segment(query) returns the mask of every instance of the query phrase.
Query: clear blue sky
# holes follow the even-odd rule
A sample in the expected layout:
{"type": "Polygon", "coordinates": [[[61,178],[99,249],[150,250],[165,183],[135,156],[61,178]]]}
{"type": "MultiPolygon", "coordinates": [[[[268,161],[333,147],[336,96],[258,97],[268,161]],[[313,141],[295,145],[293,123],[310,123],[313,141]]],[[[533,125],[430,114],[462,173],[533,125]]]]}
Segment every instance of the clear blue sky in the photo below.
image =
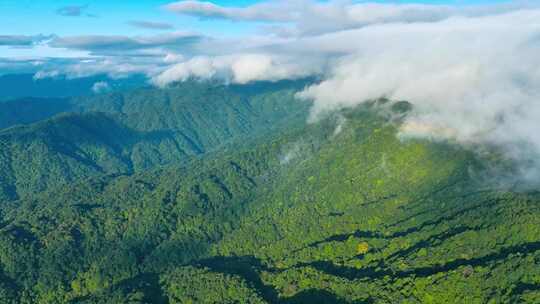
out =
{"type": "MultiPolygon", "coordinates": [[[[199,20],[196,18],[176,15],[159,8],[163,5],[175,1],[159,0],[94,0],[90,1],[78,0],[0,0],[0,35],[24,35],[47,34],[70,35],[101,34],[135,35],[148,33],[150,30],[134,28],[126,23],[130,20],[140,20],[166,22],[174,25],[176,30],[193,30],[203,32],[211,35],[232,34],[248,31],[253,27],[240,22],[199,20]],[[86,13],[98,16],[97,18],[81,17],[63,17],[56,14],[56,10],[64,6],[83,5],[89,4],[86,13]]],[[[500,2],[509,2],[504,0],[419,0],[403,1],[395,0],[393,1],[376,1],[391,3],[412,3],[453,4],[463,5],[470,4],[482,4],[500,2]]],[[[243,6],[259,2],[255,0],[216,0],[212,3],[228,6],[243,6]]]]}

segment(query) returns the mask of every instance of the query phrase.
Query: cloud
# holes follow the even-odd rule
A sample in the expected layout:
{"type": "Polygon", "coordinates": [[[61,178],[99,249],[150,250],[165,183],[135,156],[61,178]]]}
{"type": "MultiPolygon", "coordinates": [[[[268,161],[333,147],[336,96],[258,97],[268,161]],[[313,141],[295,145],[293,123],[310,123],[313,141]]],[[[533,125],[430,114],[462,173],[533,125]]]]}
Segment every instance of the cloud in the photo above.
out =
{"type": "Polygon", "coordinates": [[[163,59],[163,62],[169,64],[178,63],[184,61],[185,61],[185,57],[183,55],[175,53],[167,53],[163,59]]]}
{"type": "Polygon", "coordinates": [[[0,46],[31,46],[35,44],[52,38],[51,36],[39,35],[30,36],[20,35],[0,35],[0,46]]]}
{"type": "Polygon", "coordinates": [[[89,17],[96,17],[96,15],[86,13],[89,7],[89,5],[74,5],[70,6],[67,6],[57,9],[56,13],[59,15],[69,17],[82,17],[80,16],[89,17]]]}
{"type": "Polygon", "coordinates": [[[150,21],[132,20],[134,21],[129,21],[128,24],[134,27],[156,30],[169,30],[174,28],[173,25],[169,24],[170,23],[156,22],[150,21]]]}
{"type": "Polygon", "coordinates": [[[460,6],[417,4],[361,3],[344,0],[317,1],[312,0],[270,0],[243,7],[227,6],[220,6],[210,2],[198,1],[179,1],[166,5],[165,8],[171,12],[203,18],[220,19],[226,19],[234,21],[248,21],[282,23],[276,26],[263,26],[266,30],[279,35],[312,35],[335,31],[362,27],[377,24],[398,22],[402,23],[423,22],[435,22],[457,16],[480,16],[501,13],[505,13],[509,11],[538,6],[533,4],[518,4],[512,3],[485,6],[460,6]]]}
{"type": "Polygon", "coordinates": [[[347,51],[327,73],[323,81],[306,89],[298,97],[313,100],[312,118],[336,109],[353,107],[366,101],[384,96],[394,100],[407,100],[414,104],[414,110],[406,119],[401,131],[402,137],[426,137],[453,141],[468,147],[489,146],[504,152],[505,156],[522,164],[528,177],[540,178],[540,133],[538,133],[540,112],[540,28],[537,22],[540,17],[540,10],[532,9],[479,17],[454,17],[439,22],[378,25],[326,35],[310,41],[312,45],[330,45],[334,50],[347,51]]]}
{"type": "Polygon", "coordinates": [[[92,91],[96,94],[100,94],[108,92],[111,90],[110,86],[107,82],[101,81],[100,82],[96,82],[92,87],[92,91]]]}
{"type": "Polygon", "coordinates": [[[95,74],[107,74],[112,77],[125,77],[131,73],[138,74],[145,74],[152,77],[166,69],[168,64],[176,63],[191,57],[196,53],[198,44],[210,39],[197,33],[183,32],[173,32],[159,35],[135,36],[112,35],[48,36],[41,35],[33,36],[0,36],[0,49],[4,47],[3,53],[13,60],[5,60],[2,64],[3,71],[13,71],[30,72],[45,77],[52,71],[68,77],[83,77],[95,74]],[[38,67],[31,63],[38,61],[43,65],[38,67]],[[24,47],[24,49],[10,49],[16,47],[24,47]]]}
{"type": "Polygon", "coordinates": [[[63,64],[61,67],[63,74],[70,78],[77,78],[90,76],[94,75],[105,74],[114,79],[127,77],[134,74],[142,74],[151,76],[160,73],[164,68],[162,65],[158,64],[152,59],[145,60],[141,58],[129,58],[116,57],[112,58],[105,58],[81,60],[63,64]]]}
{"type": "MultiPolygon", "coordinates": [[[[21,61],[7,63],[11,68],[11,73],[34,73],[35,80],[61,76],[69,79],[85,77],[96,75],[106,75],[113,79],[124,78],[133,75],[146,75],[150,77],[157,75],[167,68],[166,63],[153,57],[135,57],[129,56],[123,57],[119,56],[107,57],[101,57],[94,56],[90,57],[68,58],[51,58],[43,59],[39,61],[33,60],[21,61]]],[[[0,57],[0,67],[3,62],[0,57]]]]}
{"type": "Polygon", "coordinates": [[[232,37],[208,37],[197,33],[179,32],[148,36],[124,36],[98,35],[55,37],[45,40],[24,36],[0,36],[0,45],[32,46],[49,54],[51,49],[77,55],[67,60],[41,58],[39,67],[32,67],[31,62],[0,61],[1,70],[20,69],[42,71],[43,75],[57,71],[70,77],[80,77],[95,74],[107,74],[113,77],[122,77],[135,73],[147,74],[158,87],[189,79],[219,79],[225,82],[242,84],[254,81],[274,81],[312,76],[321,81],[298,93],[298,98],[313,100],[312,119],[339,109],[354,107],[366,101],[384,96],[394,100],[407,100],[414,105],[399,132],[402,138],[419,137],[456,142],[467,147],[494,147],[508,158],[521,164],[522,176],[533,176],[540,181],[540,132],[534,132],[539,128],[540,104],[540,4],[515,2],[493,5],[441,5],[370,3],[347,1],[288,0],[284,1],[268,1],[244,7],[228,7],[200,1],[180,1],[164,6],[169,11],[198,17],[254,22],[253,26],[262,26],[257,33],[232,37]]]}
{"type": "Polygon", "coordinates": [[[249,6],[244,8],[236,7],[225,7],[214,4],[210,2],[202,1],[179,1],[165,6],[166,9],[175,13],[189,15],[204,18],[210,18],[255,21],[290,21],[294,19],[294,12],[286,11],[287,2],[283,1],[277,2],[265,2],[249,6]]]}
{"type": "Polygon", "coordinates": [[[140,36],[140,37],[96,35],[76,36],[58,37],[52,40],[49,45],[52,47],[88,51],[95,54],[106,53],[119,53],[132,50],[140,50],[157,48],[166,49],[180,49],[203,39],[200,35],[189,33],[178,32],[168,34],[152,36],[140,36]]]}
{"type": "Polygon", "coordinates": [[[246,53],[236,55],[211,57],[207,56],[199,56],[183,62],[178,63],[169,68],[152,79],[154,84],[162,87],[176,81],[184,81],[191,78],[204,79],[211,79],[215,78],[234,83],[243,84],[255,81],[276,81],[284,79],[296,79],[310,76],[321,72],[320,67],[316,65],[309,66],[307,63],[297,58],[289,58],[282,56],[278,56],[267,54],[255,54],[246,53]]]}
{"type": "Polygon", "coordinates": [[[48,71],[39,71],[34,74],[33,78],[34,80],[38,80],[50,78],[54,78],[59,76],[60,74],[60,72],[56,70],[52,70],[48,71]]]}

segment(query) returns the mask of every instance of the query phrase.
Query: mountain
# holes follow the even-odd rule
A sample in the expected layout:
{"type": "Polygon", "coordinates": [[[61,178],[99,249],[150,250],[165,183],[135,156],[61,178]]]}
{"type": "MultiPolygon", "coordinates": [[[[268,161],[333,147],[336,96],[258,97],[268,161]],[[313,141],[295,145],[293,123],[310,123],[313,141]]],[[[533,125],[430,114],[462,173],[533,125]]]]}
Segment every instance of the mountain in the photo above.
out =
{"type": "MultiPolygon", "coordinates": [[[[281,117],[281,127],[262,133],[239,132],[238,139],[183,162],[126,173],[84,175],[64,184],[52,184],[44,189],[0,204],[0,298],[6,303],[536,303],[540,300],[540,197],[538,192],[517,192],[507,188],[498,188],[478,177],[492,162],[451,143],[398,139],[397,134],[405,103],[378,102],[334,114],[316,123],[306,125],[281,116],[278,104],[258,102],[248,109],[274,109],[260,114],[262,118],[281,117]]],[[[87,150],[84,145],[110,147],[92,155],[112,155],[108,158],[87,158],[103,167],[121,168],[122,148],[138,141],[142,129],[152,132],[182,121],[180,108],[161,112],[167,98],[157,98],[156,107],[133,99],[142,94],[135,94],[130,99],[91,104],[107,113],[66,114],[34,125],[13,128],[3,131],[6,143],[33,137],[46,140],[49,133],[65,138],[87,150]],[[66,121],[85,128],[54,128],[54,124],[66,121]],[[128,110],[131,102],[144,105],[146,116],[140,112],[128,110]],[[110,131],[90,132],[91,127],[110,131]],[[155,115],[161,120],[144,120],[155,115]]],[[[217,103],[202,112],[210,116],[226,112],[229,104],[217,103]]],[[[192,114],[200,123],[193,122],[188,126],[208,126],[209,119],[192,114]]],[[[209,96],[194,89],[194,93],[183,93],[187,100],[197,100],[197,96],[209,96]]],[[[211,135],[198,143],[214,143],[211,135]]],[[[209,94],[221,95],[214,87],[209,94]]]]}
{"type": "Polygon", "coordinates": [[[132,76],[124,78],[115,79],[111,78],[106,75],[100,75],[84,77],[70,78],[59,75],[49,75],[52,77],[39,77],[39,74],[8,74],[0,75],[0,102],[24,98],[63,98],[77,96],[90,95],[104,91],[120,91],[132,89],[138,87],[146,86],[147,79],[143,76],[132,76]]]}
{"type": "MultiPolygon", "coordinates": [[[[139,89],[134,91],[65,100],[51,100],[32,103],[28,110],[23,110],[14,102],[10,105],[12,110],[1,115],[17,117],[19,123],[38,119],[36,115],[43,117],[56,112],[70,111],[29,125],[18,125],[0,131],[0,143],[2,150],[0,165],[4,170],[4,174],[0,175],[0,199],[14,199],[20,196],[32,195],[55,185],[68,184],[81,178],[105,174],[129,174],[159,166],[184,162],[190,158],[212,152],[223,146],[252,137],[262,136],[276,129],[298,125],[305,121],[309,104],[294,100],[294,91],[303,83],[299,82],[286,82],[269,85],[266,90],[256,90],[252,87],[233,87],[203,83],[192,82],[167,89],[139,89]]],[[[7,118],[3,123],[7,125],[11,122],[7,118]]]]}
{"type": "Polygon", "coordinates": [[[0,130],[16,125],[34,123],[54,116],[60,113],[70,111],[72,107],[69,99],[61,98],[22,98],[15,100],[0,102],[0,130]]]}

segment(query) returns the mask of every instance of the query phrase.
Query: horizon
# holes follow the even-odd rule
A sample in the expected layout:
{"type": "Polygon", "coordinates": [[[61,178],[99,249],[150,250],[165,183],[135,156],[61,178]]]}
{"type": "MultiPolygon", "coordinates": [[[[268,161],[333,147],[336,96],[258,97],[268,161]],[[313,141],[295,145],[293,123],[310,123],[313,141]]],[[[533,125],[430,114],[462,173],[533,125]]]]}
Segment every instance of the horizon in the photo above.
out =
{"type": "MultiPolygon", "coordinates": [[[[540,98],[538,70],[539,65],[540,4],[526,1],[317,1],[313,0],[221,1],[178,1],[116,2],[95,1],[89,5],[63,0],[59,2],[48,1],[4,2],[2,8],[8,18],[0,21],[0,25],[9,30],[0,37],[0,74],[19,73],[34,73],[34,80],[64,76],[69,79],[100,75],[116,79],[142,74],[154,86],[161,88],[175,82],[191,79],[211,79],[226,83],[245,84],[255,81],[276,81],[315,77],[322,80],[297,93],[296,98],[313,101],[312,119],[323,113],[337,109],[352,107],[383,96],[393,100],[407,100],[414,104],[417,113],[407,119],[411,126],[431,126],[420,128],[406,128],[408,135],[449,139],[464,145],[479,143],[506,147],[509,156],[524,161],[532,157],[528,153],[516,152],[511,147],[525,144],[540,153],[540,137],[528,127],[536,121],[540,106],[533,101],[540,98]],[[515,111],[523,107],[529,111],[515,111]]],[[[106,84],[96,84],[98,92],[110,86],[106,84]]]]}
{"type": "MultiPolygon", "coordinates": [[[[281,25],[288,22],[277,22],[265,20],[245,20],[199,15],[194,11],[175,12],[165,7],[174,3],[191,2],[210,3],[223,8],[241,9],[264,3],[280,3],[280,1],[235,0],[201,1],[171,1],[163,0],[141,1],[100,1],[86,2],[66,0],[56,1],[7,1],[0,2],[0,9],[2,13],[0,37],[5,41],[0,40],[0,59],[24,61],[26,59],[68,58],[93,57],[90,51],[51,46],[48,42],[56,37],[91,36],[122,36],[133,37],[166,35],[174,33],[191,34],[217,39],[238,38],[276,34],[267,31],[266,27],[281,25]],[[19,41],[9,41],[10,38],[19,37],[19,41]]],[[[351,4],[366,4],[373,3],[396,6],[402,6],[414,4],[436,6],[452,6],[456,7],[473,6],[489,6],[519,2],[504,0],[428,0],[406,1],[378,0],[380,1],[350,1],[351,4]]],[[[334,1],[297,1],[289,2],[322,3],[338,2],[334,1]]]]}

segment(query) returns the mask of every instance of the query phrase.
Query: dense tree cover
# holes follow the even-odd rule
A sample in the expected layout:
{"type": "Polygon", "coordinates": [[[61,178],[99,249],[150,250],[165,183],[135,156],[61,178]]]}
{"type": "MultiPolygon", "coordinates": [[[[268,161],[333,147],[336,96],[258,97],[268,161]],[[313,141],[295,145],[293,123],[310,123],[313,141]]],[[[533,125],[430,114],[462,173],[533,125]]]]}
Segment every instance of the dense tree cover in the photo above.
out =
{"type": "MultiPolygon", "coordinates": [[[[228,93],[208,87],[212,94],[241,94],[251,97],[244,113],[224,101],[210,105],[248,118],[240,122],[233,119],[228,130],[265,123],[248,117],[260,115],[277,124],[280,117],[291,119],[289,127],[254,133],[238,131],[240,141],[211,138],[225,136],[222,129],[208,131],[209,136],[196,142],[215,149],[204,149],[204,157],[189,157],[162,167],[150,166],[137,170],[119,170],[131,153],[127,147],[139,142],[141,133],[171,128],[183,120],[183,112],[195,118],[213,109],[168,108],[166,113],[148,103],[144,111],[161,119],[145,119],[128,110],[139,94],[115,102],[92,103],[98,113],[68,114],[34,125],[4,130],[2,145],[12,146],[23,140],[47,142],[47,133],[56,135],[50,142],[70,153],[84,153],[101,168],[114,168],[74,176],[72,180],[50,184],[28,195],[4,199],[0,205],[0,298],[2,303],[484,303],[537,303],[540,299],[540,195],[536,192],[519,192],[494,186],[491,180],[483,180],[478,173],[496,164],[449,143],[399,139],[396,135],[400,117],[409,106],[402,102],[390,108],[386,101],[335,114],[308,126],[295,123],[304,119],[300,111],[288,117],[285,94],[280,87],[265,91],[260,88],[232,87],[228,93]],[[106,131],[87,131],[102,125],[106,131]]],[[[54,173],[54,151],[42,162],[27,166],[54,173]]],[[[0,162],[7,169],[1,178],[8,181],[22,169],[10,169],[12,163],[0,162]]],[[[185,104],[207,94],[194,89],[185,95],[185,104]]],[[[186,89],[180,85],[164,95],[157,104],[186,89]]],[[[189,125],[200,132],[205,117],[189,125]]],[[[0,150],[2,157],[12,157],[12,148],[0,150]]],[[[14,191],[5,181],[4,192],[14,191]]],[[[19,183],[34,176],[28,173],[19,183]]]]}
{"type": "MultiPolygon", "coordinates": [[[[308,104],[294,100],[294,88],[298,88],[303,82],[285,82],[274,84],[265,90],[256,90],[256,85],[245,87],[230,87],[208,83],[190,82],[165,89],[141,89],[133,91],[58,101],[58,109],[54,108],[55,100],[42,101],[38,104],[52,112],[67,110],[71,111],[31,125],[19,125],[0,131],[0,167],[4,169],[0,179],[0,199],[14,199],[20,196],[32,195],[55,185],[68,183],[82,178],[96,175],[139,172],[157,166],[182,163],[193,157],[214,151],[226,144],[269,133],[273,130],[297,125],[305,120],[308,104]]],[[[18,102],[11,102],[5,107],[14,111],[20,123],[34,120],[34,114],[38,112],[43,116],[48,113],[31,106],[32,111],[20,112],[18,102]]]]}
{"type": "Polygon", "coordinates": [[[27,124],[39,121],[53,116],[59,113],[67,111],[71,108],[69,100],[60,98],[26,98],[10,101],[0,102],[0,130],[14,125],[23,124],[27,124]]]}

